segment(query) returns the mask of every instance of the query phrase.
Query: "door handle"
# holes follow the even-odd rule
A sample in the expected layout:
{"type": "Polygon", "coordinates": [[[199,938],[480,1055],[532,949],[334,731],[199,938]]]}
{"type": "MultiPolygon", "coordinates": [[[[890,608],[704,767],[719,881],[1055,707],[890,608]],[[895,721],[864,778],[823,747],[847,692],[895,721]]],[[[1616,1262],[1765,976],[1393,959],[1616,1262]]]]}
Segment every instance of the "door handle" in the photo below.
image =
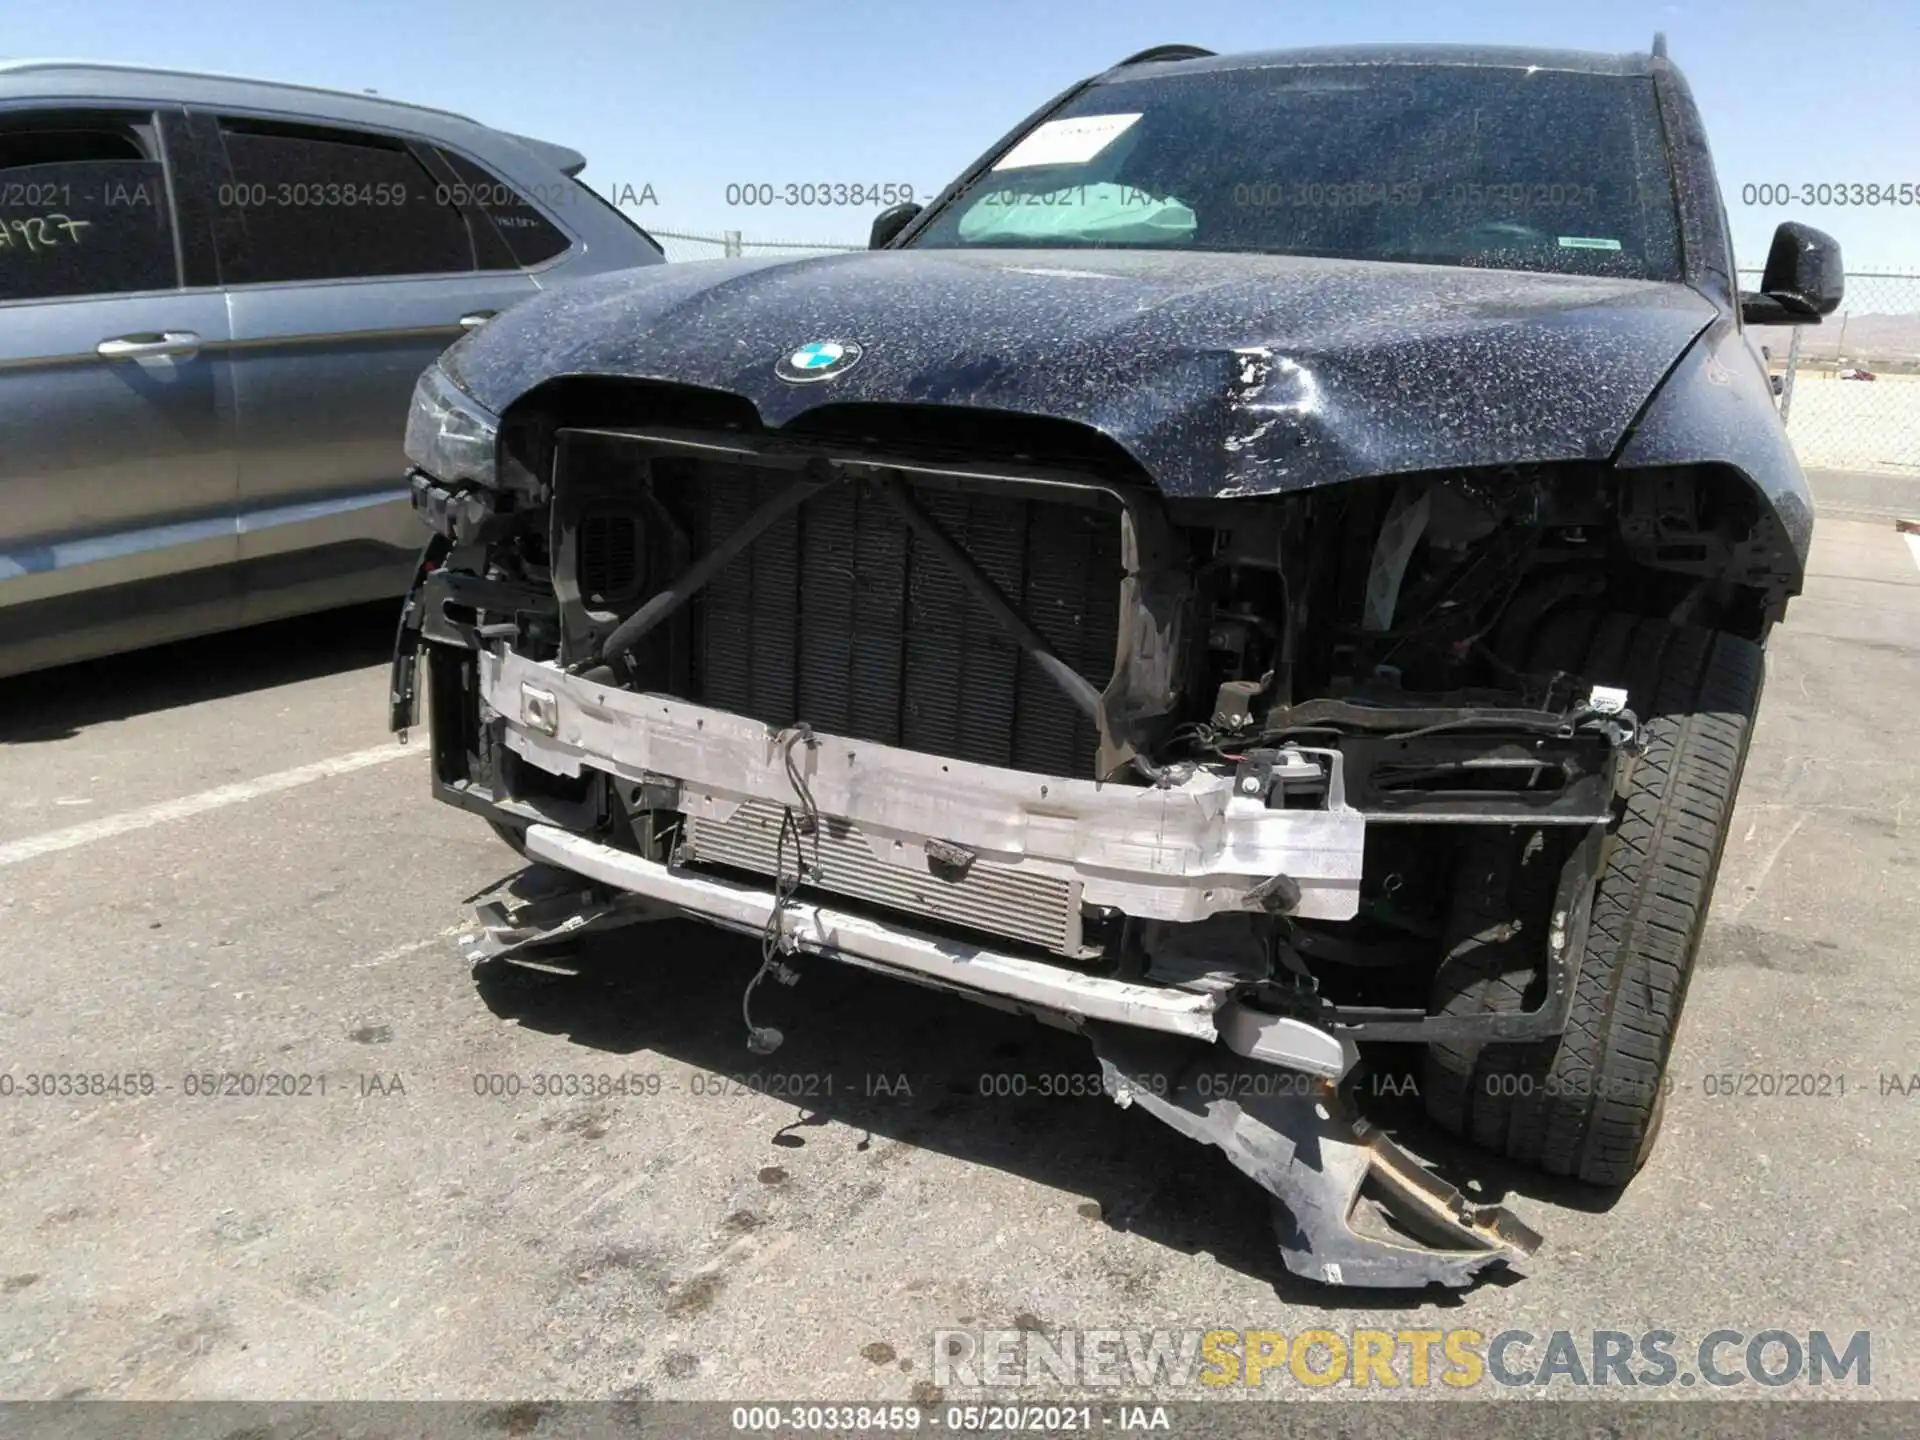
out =
{"type": "Polygon", "coordinates": [[[103,339],[96,347],[96,354],[104,359],[137,361],[162,358],[188,358],[198,353],[202,338],[195,332],[146,332],[103,339]]]}
{"type": "Polygon", "coordinates": [[[459,318],[458,324],[464,330],[473,330],[483,325],[489,320],[497,315],[498,310],[479,310],[464,315],[459,318]]]}

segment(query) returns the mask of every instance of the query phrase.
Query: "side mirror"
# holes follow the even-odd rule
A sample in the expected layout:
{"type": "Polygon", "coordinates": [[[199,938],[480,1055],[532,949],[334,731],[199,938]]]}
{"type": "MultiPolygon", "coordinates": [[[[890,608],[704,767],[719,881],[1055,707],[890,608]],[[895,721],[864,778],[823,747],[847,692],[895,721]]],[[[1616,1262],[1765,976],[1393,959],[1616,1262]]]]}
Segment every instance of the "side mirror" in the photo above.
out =
{"type": "Polygon", "coordinates": [[[1777,227],[1763,274],[1760,293],[1744,292],[1740,296],[1743,321],[1749,324],[1789,325],[1819,323],[1820,318],[1835,311],[1843,299],[1844,275],[1839,243],[1822,231],[1797,222],[1785,222],[1777,227]]]}
{"type": "Polygon", "coordinates": [[[870,249],[884,248],[912,221],[922,212],[923,206],[912,202],[904,202],[887,208],[878,214],[872,223],[869,244],[870,249]]]}

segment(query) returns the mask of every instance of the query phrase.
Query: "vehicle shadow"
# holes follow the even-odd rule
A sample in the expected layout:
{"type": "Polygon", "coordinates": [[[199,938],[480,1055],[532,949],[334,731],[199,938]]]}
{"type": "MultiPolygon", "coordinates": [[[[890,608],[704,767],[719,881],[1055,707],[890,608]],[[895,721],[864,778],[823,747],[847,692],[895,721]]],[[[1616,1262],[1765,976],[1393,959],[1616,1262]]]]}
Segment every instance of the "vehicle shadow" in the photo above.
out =
{"type": "Polygon", "coordinates": [[[1423,1047],[1397,1044],[1377,1047],[1365,1054],[1357,1088],[1367,1117],[1417,1154],[1434,1173],[1478,1204],[1503,1204],[1515,1197],[1588,1213],[1605,1213],[1617,1205],[1623,1193],[1545,1174],[1488,1152],[1444,1131],[1427,1117],[1419,1091],[1423,1047]]]}
{"type": "Polygon", "coordinates": [[[43,743],[71,738],[90,726],[334,674],[382,662],[391,655],[399,608],[398,600],[379,601],[142,649],[0,680],[0,744],[43,743]]]}
{"type": "MultiPolygon", "coordinates": [[[[1328,1309],[1410,1310],[1458,1306],[1462,1294],[1436,1286],[1416,1291],[1326,1287],[1291,1275],[1281,1263],[1264,1195],[1214,1148],[1198,1146],[1137,1109],[1121,1109],[1102,1094],[1091,1048],[1078,1036],[944,994],[816,957],[797,957],[798,985],[763,982],[754,996],[754,1023],[780,1028],[786,1041],[772,1057],[747,1050],[739,998],[760,961],[756,942],[689,922],[659,922],[586,937],[564,962],[579,973],[564,977],[496,961],[475,969],[477,992],[497,1016],[608,1054],[654,1053],[744,1084],[772,1085],[771,1077],[806,1076],[814,1093],[795,1098],[796,1117],[767,1135],[768,1151],[805,1148],[814,1128],[834,1122],[862,1133],[862,1148],[878,1136],[1012,1173],[1081,1199],[1081,1215],[1185,1254],[1208,1253],[1220,1263],[1270,1285],[1281,1301],[1328,1309]]],[[[1479,1283],[1504,1286],[1520,1278],[1496,1265],[1479,1283]]]]}

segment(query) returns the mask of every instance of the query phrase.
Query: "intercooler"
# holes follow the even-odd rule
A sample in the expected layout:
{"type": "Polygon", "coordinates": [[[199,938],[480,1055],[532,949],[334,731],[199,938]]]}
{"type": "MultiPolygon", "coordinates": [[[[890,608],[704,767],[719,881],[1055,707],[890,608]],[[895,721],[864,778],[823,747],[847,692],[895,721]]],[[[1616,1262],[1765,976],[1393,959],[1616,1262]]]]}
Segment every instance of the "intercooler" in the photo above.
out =
{"type": "Polygon", "coordinates": [[[791,876],[804,861],[809,885],[944,923],[977,929],[1070,956],[1081,953],[1080,883],[975,861],[957,873],[929,863],[923,849],[866,835],[844,820],[824,818],[816,836],[780,839],[786,808],[766,801],[749,801],[722,819],[699,813],[688,816],[681,859],[770,875],[779,872],[791,876]]]}
{"type": "MultiPolygon", "coordinates": [[[[817,730],[993,765],[1074,777],[1092,777],[1097,741],[1093,726],[1026,656],[948,567],[917,540],[882,496],[853,481],[826,486],[726,568],[694,601],[691,698],[781,727],[804,720],[817,730]]],[[[922,484],[913,487],[916,500],[973,558],[1073,669],[1104,688],[1114,661],[1121,571],[1120,516],[1109,509],[922,484]]],[[[655,476],[656,492],[687,526],[696,556],[732,530],[791,477],[746,465],[704,462],[655,476]]]]}

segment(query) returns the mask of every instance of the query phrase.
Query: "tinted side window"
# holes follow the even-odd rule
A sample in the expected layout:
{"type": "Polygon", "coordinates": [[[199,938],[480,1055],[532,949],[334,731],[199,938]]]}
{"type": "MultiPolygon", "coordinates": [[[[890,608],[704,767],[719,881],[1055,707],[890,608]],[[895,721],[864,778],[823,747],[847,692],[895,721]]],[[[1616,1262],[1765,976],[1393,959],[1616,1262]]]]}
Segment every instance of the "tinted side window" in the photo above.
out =
{"type": "Polygon", "coordinates": [[[175,288],[178,275],[163,167],[151,152],[151,125],[102,113],[8,117],[0,126],[0,301],[102,295],[175,288]]]}
{"type": "MultiPolygon", "coordinates": [[[[507,269],[536,265],[561,253],[573,243],[566,234],[550,222],[530,198],[517,187],[459,155],[441,149],[439,155],[458,181],[451,189],[454,201],[490,220],[504,245],[504,254],[498,248],[482,247],[481,269],[507,269]]],[[[542,197],[552,204],[563,203],[570,195],[572,183],[556,173],[551,195],[542,197]]]]}
{"type": "Polygon", "coordinates": [[[244,235],[231,283],[253,283],[472,271],[474,249],[461,213],[399,139],[364,133],[226,118],[220,127],[232,180],[220,185],[216,205],[228,230],[244,235]]]}

